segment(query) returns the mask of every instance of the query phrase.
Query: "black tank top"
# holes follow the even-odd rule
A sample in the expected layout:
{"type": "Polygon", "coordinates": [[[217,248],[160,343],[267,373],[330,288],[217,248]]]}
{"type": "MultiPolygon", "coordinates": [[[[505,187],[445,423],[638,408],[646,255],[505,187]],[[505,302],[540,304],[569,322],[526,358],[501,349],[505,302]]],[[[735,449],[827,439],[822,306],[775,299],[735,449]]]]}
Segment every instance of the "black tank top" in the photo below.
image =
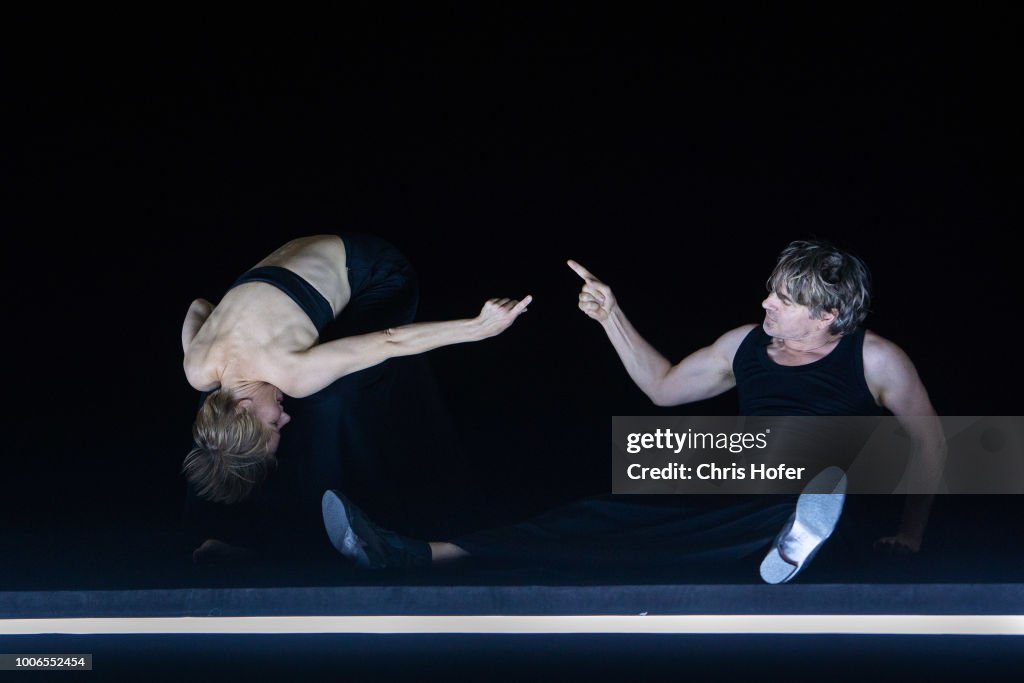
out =
{"type": "Polygon", "coordinates": [[[733,367],[739,398],[739,415],[830,415],[877,416],[886,412],[875,401],[865,381],[862,355],[864,330],[860,329],[841,338],[837,346],[826,356],[814,362],[799,366],[784,366],[776,363],[769,358],[767,348],[773,339],[758,325],[747,335],[737,350],[733,363],[733,367]]]}

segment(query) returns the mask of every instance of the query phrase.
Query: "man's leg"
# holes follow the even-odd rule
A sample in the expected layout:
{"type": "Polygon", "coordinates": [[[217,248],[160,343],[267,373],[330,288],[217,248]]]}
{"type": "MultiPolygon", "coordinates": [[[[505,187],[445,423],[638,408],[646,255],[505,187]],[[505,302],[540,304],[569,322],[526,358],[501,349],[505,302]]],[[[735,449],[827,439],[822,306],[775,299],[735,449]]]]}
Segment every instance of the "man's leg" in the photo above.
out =
{"type": "Polygon", "coordinates": [[[754,557],[768,546],[793,509],[791,497],[762,496],[731,500],[729,504],[710,505],[712,496],[683,500],[668,496],[655,496],[625,501],[609,497],[581,500],[513,525],[483,531],[439,543],[427,544],[378,527],[345,497],[329,491],[323,497],[323,518],[331,543],[343,555],[363,567],[418,566],[470,556],[514,566],[540,566],[574,568],[601,567],[624,569],[662,569],[727,568],[727,563],[754,557]]]}
{"type": "Polygon", "coordinates": [[[452,540],[472,556],[512,563],[534,563],[555,566],[601,565],[626,569],[722,567],[754,558],[769,545],[793,509],[792,496],[605,496],[578,501],[510,526],[477,532],[452,540]]]}

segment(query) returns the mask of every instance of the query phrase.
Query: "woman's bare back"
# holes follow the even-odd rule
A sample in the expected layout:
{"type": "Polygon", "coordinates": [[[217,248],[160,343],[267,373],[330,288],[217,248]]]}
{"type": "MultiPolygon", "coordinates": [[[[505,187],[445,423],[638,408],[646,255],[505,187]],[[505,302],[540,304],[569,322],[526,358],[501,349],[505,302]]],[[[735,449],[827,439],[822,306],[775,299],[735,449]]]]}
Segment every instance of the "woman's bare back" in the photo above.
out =
{"type": "MultiPolygon", "coordinates": [[[[266,381],[271,372],[267,369],[277,366],[286,355],[307,350],[317,343],[319,333],[308,315],[286,294],[272,285],[262,282],[249,282],[230,289],[199,329],[185,353],[184,370],[191,385],[199,390],[209,391],[227,383],[266,381]]],[[[288,269],[303,278],[327,300],[335,317],[347,304],[351,296],[347,273],[345,247],[340,237],[328,235],[317,235],[289,241],[253,267],[275,266],[288,269]]]]}

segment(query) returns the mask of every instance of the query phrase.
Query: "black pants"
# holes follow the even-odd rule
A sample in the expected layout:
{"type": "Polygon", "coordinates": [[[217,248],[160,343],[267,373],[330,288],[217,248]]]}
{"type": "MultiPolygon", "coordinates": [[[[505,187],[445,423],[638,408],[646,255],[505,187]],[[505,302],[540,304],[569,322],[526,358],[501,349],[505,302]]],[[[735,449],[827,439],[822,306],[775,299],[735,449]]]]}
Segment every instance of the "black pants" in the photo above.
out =
{"type": "Polygon", "coordinates": [[[451,540],[475,557],[504,564],[567,567],[612,567],[622,569],[698,569],[712,566],[726,568],[730,563],[743,562],[755,571],[757,564],[794,509],[795,496],[726,496],[722,495],[660,496],[621,495],[589,498],[557,508],[516,524],[467,535],[451,540]]]}
{"type": "Polygon", "coordinates": [[[340,236],[345,244],[351,299],[335,320],[324,331],[322,341],[376,331],[413,322],[418,304],[418,286],[415,272],[409,262],[394,246],[375,236],[359,233],[345,233],[340,236]]]}
{"type": "MultiPolygon", "coordinates": [[[[425,359],[419,356],[393,359],[342,378],[312,396],[302,399],[285,398],[285,409],[293,418],[283,433],[277,456],[278,466],[252,500],[231,506],[209,504],[190,495],[186,508],[186,522],[194,539],[213,537],[245,545],[292,551],[301,546],[329,549],[320,515],[320,497],[329,487],[344,491],[387,525],[413,528],[422,480],[432,463],[449,456],[456,445],[453,429],[425,359]]],[[[344,234],[352,297],[347,307],[322,331],[320,343],[414,322],[418,302],[417,278],[411,265],[395,247],[372,235],[344,234]]]]}

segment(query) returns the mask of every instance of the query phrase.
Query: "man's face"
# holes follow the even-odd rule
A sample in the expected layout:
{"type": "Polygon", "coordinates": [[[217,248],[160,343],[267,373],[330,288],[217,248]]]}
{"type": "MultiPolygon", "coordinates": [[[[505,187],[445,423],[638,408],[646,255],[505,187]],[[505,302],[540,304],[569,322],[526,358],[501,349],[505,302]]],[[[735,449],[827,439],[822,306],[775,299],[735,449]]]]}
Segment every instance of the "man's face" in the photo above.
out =
{"type": "Polygon", "coordinates": [[[766,334],[776,338],[794,340],[806,339],[827,329],[830,320],[814,318],[809,308],[790,299],[785,291],[770,293],[768,297],[761,303],[766,313],[763,328],[766,334]]]}
{"type": "Polygon", "coordinates": [[[273,385],[267,384],[246,401],[244,408],[251,412],[274,432],[269,445],[270,453],[276,453],[280,442],[280,431],[291,419],[289,415],[282,410],[283,393],[273,385]]]}

